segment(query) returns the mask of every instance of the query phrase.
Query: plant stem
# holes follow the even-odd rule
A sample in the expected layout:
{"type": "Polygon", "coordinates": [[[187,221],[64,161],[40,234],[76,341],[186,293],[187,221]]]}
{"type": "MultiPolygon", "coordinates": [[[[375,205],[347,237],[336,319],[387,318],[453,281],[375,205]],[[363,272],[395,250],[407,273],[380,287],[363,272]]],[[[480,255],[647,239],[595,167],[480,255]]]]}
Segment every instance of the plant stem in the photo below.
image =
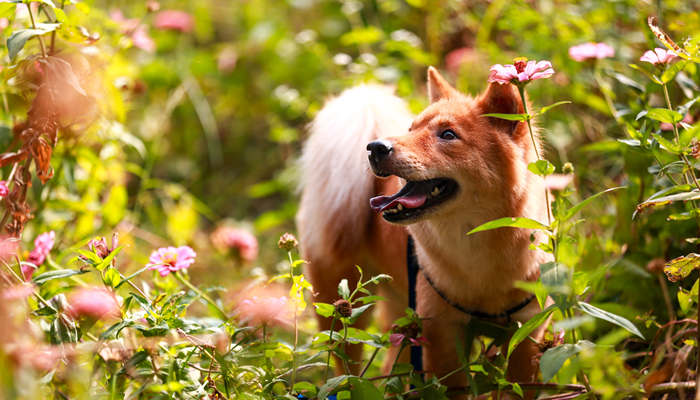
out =
{"type": "Polygon", "coordinates": [[[378,353],[380,349],[379,347],[375,347],[375,348],[365,367],[364,367],[359,376],[359,377],[363,377],[371,365],[374,359],[378,353]]]}
{"type": "MultiPolygon", "coordinates": [[[[524,87],[519,85],[518,86],[518,90],[522,101],[524,112],[527,116],[526,122],[527,124],[529,133],[536,156],[538,161],[542,159],[540,155],[537,143],[535,139],[531,123],[531,118],[529,114],[525,97],[524,87]]],[[[545,185],[544,189],[546,204],[548,225],[552,226],[551,225],[551,221],[552,217],[551,212],[551,207],[549,199],[549,193],[545,185]]],[[[545,178],[543,175],[542,177],[543,181],[545,178]]]]}
{"type": "Polygon", "coordinates": [[[174,274],[177,280],[181,283],[187,287],[192,290],[205,300],[211,305],[219,312],[221,317],[225,320],[228,320],[227,314],[217,305],[215,301],[211,299],[208,295],[203,292],[186,279],[185,280],[179,272],[175,272],[174,274]]]}
{"type": "Polygon", "coordinates": [[[331,347],[333,343],[333,338],[334,326],[336,321],[336,317],[335,313],[334,313],[330,328],[329,337],[329,347],[327,361],[327,366],[324,380],[328,380],[328,378],[330,367],[330,362],[332,351],[331,347]]]}
{"type": "MultiPolygon", "coordinates": [[[[296,296],[292,300],[294,311],[294,317],[293,321],[294,325],[294,340],[292,356],[292,372],[291,377],[290,384],[292,391],[295,384],[296,376],[296,354],[298,343],[298,337],[297,314],[297,307],[296,296]]],[[[291,251],[288,251],[288,256],[290,268],[290,279],[294,287],[293,259],[292,256],[291,251]]]]}
{"type": "MultiPolygon", "coordinates": [[[[697,189],[700,189],[700,184],[695,176],[694,167],[689,160],[681,148],[680,154],[680,158],[686,165],[688,169],[688,173],[692,179],[694,184],[697,189]]],[[[665,82],[662,86],[663,88],[667,109],[672,112],[674,111],[671,103],[667,85],[665,82]]],[[[680,138],[677,123],[673,123],[672,126],[676,141],[676,144],[680,146],[680,138]]],[[[683,174],[687,183],[690,184],[688,180],[688,175],[683,174]]]]}
{"type": "MultiPolygon", "coordinates": [[[[37,29],[36,26],[33,14],[31,8],[31,2],[26,3],[32,26],[33,29],[37,29]]],[[[37,37],[39,41],[42,54],[42,55],[45,59],[47,55],[45,48],[41,35],[38,35],[37,37]]]]}

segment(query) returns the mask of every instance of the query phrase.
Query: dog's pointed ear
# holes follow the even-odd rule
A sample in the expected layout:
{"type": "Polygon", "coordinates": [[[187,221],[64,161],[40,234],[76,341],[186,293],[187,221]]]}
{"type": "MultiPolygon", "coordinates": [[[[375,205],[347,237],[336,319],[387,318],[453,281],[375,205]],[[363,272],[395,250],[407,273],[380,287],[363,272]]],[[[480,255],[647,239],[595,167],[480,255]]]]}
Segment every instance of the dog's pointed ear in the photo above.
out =
{"type": "MultiPolygon", "coordinates": [[[[509,84],[491,83],[487,89],[478,100],[482,114],[500,113],[503,114],[520,114],[525,112],[520,97],[520,95],[515,85],[509,84]]],[[[518,126],[519,121],[511,121],[493,117],[488,118],[492,124],[498,127],[506,130],[508,134],[512,134],[518,126]]]]}
{"type": "Polygon", "coordinates": [[[457,92],[441,75],[435,67],[429,66],[427,74],[427,83],[430,102],[433,103],[439,100],[453,96],[457,92]]]}

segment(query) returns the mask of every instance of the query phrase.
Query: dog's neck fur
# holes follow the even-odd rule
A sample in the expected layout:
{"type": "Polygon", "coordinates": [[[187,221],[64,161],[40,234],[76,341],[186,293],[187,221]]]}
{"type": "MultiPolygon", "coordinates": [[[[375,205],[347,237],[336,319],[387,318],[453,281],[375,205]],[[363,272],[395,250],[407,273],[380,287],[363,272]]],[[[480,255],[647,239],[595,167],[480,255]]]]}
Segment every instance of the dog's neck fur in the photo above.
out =
{"type": "Polygon", "coordinates": [[[531,218],[540,221],[547,221],[544,196],[544,184],[542,178],[525,171],[522,176],[521,190],[501,194],[500,201],[490,196],[483,198],[474,196],[473,201],[460,206],[465,208],[462,212],[452,213],[446,218],[435,216],[408,226],[409,233],[416,239],[416,250],[419,262],[435,283],[446,295],[463,306],[490,313],[498,313],[516,304],[526,296],[525,292],[514,288],[514,282],[536,279],[540,264],[549,260],[549,255],[539,250],[531,250],[530,233],[535,235],[535,244],[545,240],[542,232],[510,228],[504,228],[467,235],[470,230],[490,220],[510,216],[531,218]],[[459,220],[455,220],[454,215],[464,216],[459,220]],[[503,284],[494,286],[495,281],[503,284]]]}

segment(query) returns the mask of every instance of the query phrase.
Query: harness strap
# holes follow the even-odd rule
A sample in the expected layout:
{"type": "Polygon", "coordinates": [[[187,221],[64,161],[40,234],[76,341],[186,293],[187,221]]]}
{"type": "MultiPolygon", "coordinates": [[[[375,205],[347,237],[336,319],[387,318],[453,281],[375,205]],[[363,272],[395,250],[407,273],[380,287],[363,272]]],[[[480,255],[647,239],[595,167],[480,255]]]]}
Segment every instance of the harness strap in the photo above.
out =
{"type": "MultiPolygon", "coordinates": [[[[415,311],[416,309],[416,287],[417,275],[420,268],[415,252],[414,242],[411,236],[408,234],[407,249],[407,261],[408,283],[408,304],[411,309],[415,311]]],[[[410,346],[410,361],[415,371],[423,371],[422,362],[422,346],[410,346]]]]}

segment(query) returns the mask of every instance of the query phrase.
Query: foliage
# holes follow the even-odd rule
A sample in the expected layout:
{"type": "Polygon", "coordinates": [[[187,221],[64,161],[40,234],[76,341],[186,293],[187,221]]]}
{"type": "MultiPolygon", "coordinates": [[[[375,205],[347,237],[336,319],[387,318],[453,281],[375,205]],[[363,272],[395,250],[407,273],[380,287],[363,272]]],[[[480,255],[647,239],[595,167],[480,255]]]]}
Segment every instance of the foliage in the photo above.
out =
{"type": "Polygon", "coordinates": [[[535,294],[543,307],[548,296],[555,302],[530,323],[505,328],[476,323],[460,351],[465,364],[453,373],[468,375],[468,393],[534,390],[550,393],[592,391],[602,397],[649,396],[667,389],[669,382],[693,382],[698,358],[698,185],[700,69],[700,14],[692,2],[582,1],[355,1],[300,0],[119,2],[0,0],[0,193],[2,197],[0,298],[0,389],[6,398],[333,398],[446,398],[445,378],[426,375],[399,360],[402,352],[421,342],[419,316],[410,310],[389,331],[353,328],[353,321],[383,300],[372,292],[387,276],[340,282],[336,304],[313,303],[313,289],[304,276],[293,238],[285,239],[285,261],[273,246],[281,233],[294,228],[296,159],[305,128],[328,96],[360,81],[391,83],[416,113],[426,105],[424,73],[428,64],[443,68],[462,91],[475,93],[485,88],[489,66],[521,56],[551,60],[555,76],[526,86],[531,112],[491,117],[536,123],[547,149],[528,170],[547,179],[575,170],[574,181],[552,193],[550,220],[538,221],[514,216],[490,222],[465,235],[488,229],[532,229],[547,238],[536,245],[553,255],[554,262],[541,265],[541,280],[520,285],[535,294]],[[508,382],[504,373],[512,348],[550,315],[554,322],[543,347],[540,367],[544,381],[562,386],[508,382]],[[162,275],[154,270],[153,249],[194,247],[197,261],[162,275]],[[589,41],[602,41],[615,48],[616,56],[579,62],[569,57],[568,48],[589,41]],[[676,52],[678,58],[667,65],[639,61],[645,51],[659,46],[676,52]],[[82,309],[78,292],[96,287],[111,295],[82,309]],[[355,375],[345,345],[362,344],[368,352],[355,375]],[[333,319],[332,329],[317,333],[313,312],[333,319]],[[391,370],[382,372],[379,366],[388,355],[391,370]],[[110,309],[112,295],[119,310],[110,309]]]}

